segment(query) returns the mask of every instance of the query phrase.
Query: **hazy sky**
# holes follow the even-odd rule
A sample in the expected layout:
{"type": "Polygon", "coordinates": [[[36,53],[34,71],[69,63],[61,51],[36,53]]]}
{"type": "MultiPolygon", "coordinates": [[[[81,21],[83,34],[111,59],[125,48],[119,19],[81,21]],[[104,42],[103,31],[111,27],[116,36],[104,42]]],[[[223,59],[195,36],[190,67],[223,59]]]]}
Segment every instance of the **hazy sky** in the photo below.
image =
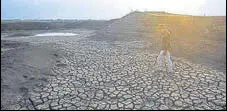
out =
{"type": "Polygon", "coordinates": [[[118,18],[123,16],[128,13],[132,10],[145,11],[164,11],[172,13],[182,14],[197,15],[210,15],[214,16],[219,15],[226,16],[226,0],[1,0],[1,19],[109,19],[118,18]]]}

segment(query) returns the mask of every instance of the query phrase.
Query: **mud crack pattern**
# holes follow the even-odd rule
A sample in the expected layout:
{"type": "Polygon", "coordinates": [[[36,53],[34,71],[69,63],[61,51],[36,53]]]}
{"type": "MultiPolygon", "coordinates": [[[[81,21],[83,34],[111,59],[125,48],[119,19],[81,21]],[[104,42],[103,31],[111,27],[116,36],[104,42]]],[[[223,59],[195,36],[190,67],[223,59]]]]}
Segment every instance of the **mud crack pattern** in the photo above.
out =
{"type": "Polygon", "coordinates": [[[124,42],[115,42],[111,44],[103,41],[93,41],[86,39],[81,39],[79,40],[73,40],[56,42],[55,47],[64,54],[59,59],[52,68],[53,75],[50,76],[47,84],[40,84],[35,87],[32,92],[29,92],[30,96],[15,107],[15,109],[68,109],[139,109],[156,109],[160,110],[169,109],[216,109],[226,109],[226,75],[223,73],[201,65],[191,63],[181,58],[177,58],[173,57],[174,69],[174,74],[167,74],[164,68],[159,72],[154,64],[157,55],[147,50],[143,50],[143,42],[138,41],[124,42]]]}

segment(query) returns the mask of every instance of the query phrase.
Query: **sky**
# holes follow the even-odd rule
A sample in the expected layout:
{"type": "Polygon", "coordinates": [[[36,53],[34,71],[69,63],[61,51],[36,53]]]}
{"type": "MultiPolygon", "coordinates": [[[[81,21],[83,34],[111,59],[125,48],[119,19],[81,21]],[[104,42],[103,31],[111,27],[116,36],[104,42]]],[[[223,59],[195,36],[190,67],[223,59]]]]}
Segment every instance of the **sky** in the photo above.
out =
{"type": "Polygon", "coordinates": [[[84,19],[107,20],[112,19],[119,18],[132,11],[165,11],[171,13],[179,14],[196,15],[217,16],[226,16],[226,0],[1,0],[1,19],[84,19]]]}

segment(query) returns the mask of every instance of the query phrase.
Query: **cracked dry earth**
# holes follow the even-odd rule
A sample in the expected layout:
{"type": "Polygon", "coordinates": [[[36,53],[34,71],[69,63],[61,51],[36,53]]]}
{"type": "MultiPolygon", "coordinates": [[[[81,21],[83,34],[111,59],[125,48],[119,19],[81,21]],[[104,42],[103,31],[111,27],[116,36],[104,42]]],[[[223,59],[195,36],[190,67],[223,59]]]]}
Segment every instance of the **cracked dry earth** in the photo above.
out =
{"type": "MultiPolygon", "coordinates": [[[[222,72],[217,71],[207,67],[192,63],[181,58],[173,57],[174,69],[174,73],[171,75],[166,73],[164,67],[161,72],[156,71],[157,67],[154,65],[157,55],[150,50],[143,49],[143,41],[116,41],[110,44],[110,43],[103,41],[93,41],[87,38],[66,37],[69,39],[60,40],[60,37],[54,37],[54,39],[44,40],[39,41],[40,46],[44,43],[51,42],[55,43],[54,47],[63,53],[52,68],[52,75],[48,77],[47,83],[40,84],[34,87],[33,91],[29,92],[29,98],[25,98],[20,104],[14,105],[15,109],[86,109],[151,109],[149,110],[158,109],[222,109],[226,109],[226,75],[222,72]]],[[[32,41],[37,42],[37,40],[32,41]]]]}

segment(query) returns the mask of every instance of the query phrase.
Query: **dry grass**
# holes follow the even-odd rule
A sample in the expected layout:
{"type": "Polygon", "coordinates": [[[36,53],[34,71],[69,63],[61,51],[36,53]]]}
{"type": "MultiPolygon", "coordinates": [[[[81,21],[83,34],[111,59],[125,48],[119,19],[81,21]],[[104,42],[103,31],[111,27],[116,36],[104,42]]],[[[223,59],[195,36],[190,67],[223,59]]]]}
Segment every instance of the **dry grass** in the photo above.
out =
{"type": "Polygon", "coordinates": [[[198,59],[196,58],[206,58],[202,60],[208,61],[212,60],[217,61],[226,62],[225,56],[226,56],[224,44],[226,44],[226,17],[224,16],[214,17],[198,16],[194,16],[172,15],[168,15],[164,14],[163,16],[151,14],[143,14],[139,15],[138,13],[139,18],[141,18],[140,21],[145,28],[147,29],[142,31],[147,33],[147,36],[142,37],[146,42],[147,44],[152,43],[152,47],[158,47],[155,49],[160,49],[161,39],[158,33],[159,29],[160,29],[159,24],[164,24],[168,25],[169,29],[171,30],[173,39],[172,40],[172,46],[173,48],[172,53],[174,56],[178,56],[197,61],[198,59]]]}
{"type": "MultiPolygon", "coordinates": [[[[157,16],[152,14],[149,14],[141,16],[142,18],[141,21],[146,28],[151,30],[146,30],[150,33],[158,32],[157,31],[161,28],[157,26],[160,24],[166,24],[172,32],[173,38],[172,43],[173,41],[174,48],[177,48],[182,51],[194,52],[195,51],[201,52],[214,51],[218,44],[222,41],[226,41],[226,30],[225,32],[226,26],[225,27],[226,21],[226,17],[206,17],[200,16],[202,17],[192,16],[173,15],[169,15],[157,16]]],[[[160,39],[157,34],[156,35],[152,37],[151,41],[159,41],[160,43],[160,39]]]]}

